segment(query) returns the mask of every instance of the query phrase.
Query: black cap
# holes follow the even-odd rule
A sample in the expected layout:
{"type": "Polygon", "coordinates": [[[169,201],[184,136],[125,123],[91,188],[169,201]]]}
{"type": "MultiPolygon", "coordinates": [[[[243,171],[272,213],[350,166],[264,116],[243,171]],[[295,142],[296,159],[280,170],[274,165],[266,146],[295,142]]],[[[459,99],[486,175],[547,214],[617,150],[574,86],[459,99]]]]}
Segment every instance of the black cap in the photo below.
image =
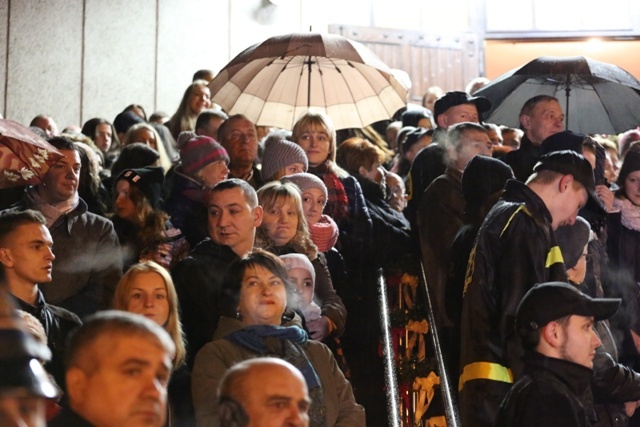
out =
{"type": "Polygon", "coordinates": [[[583,152],[583,142],[588,139],[587,135],[576,133],[569,130],[565,130],[552,135],[548,137],[542,142],[540,147],[543,154],[549,153],[555,151],[570,150],[582,154],[583,152]]]}
{"type": "Polygon", "coordinates": [[[158,209],[160,206],[164,176],[162,167],[144,167],[146,168],[132,169],[126,169],[119,175],[115,182],[123,179],[127,180],[130,184],[139,188],[147,198],[154,209],[158,209]]]}
{"type": "Polygon", "coordinates": [[[445,113],[450,108],[458,105],[469,104],[475,104],[479,114],[488,111],[492,105],[489,99],[481,96],[473,97],[466,92],[458,91],[451,91],[437,99],[434,106],[434,117],[437,123],[438,115],[445,113]]]}
{"type": "Polygon", "coordinates": [[[505,187],[507,180],[515,178],[514,177],[511,167],[502,161],[486,156],[474,156],[469,162],[465,168],[461,180],[461,187],[465,200],[469,206],[479,206],[483,204],[487,198],[505,187]]]}
{"type": "Polygon", "coordinates": [[[402,115],[402,127],[410,126],[417,127],[420,120],[427,118],[431,121],[433,121],[431,112],[425,109],[421,109],[419,110],[409,110],[405,111],[402,115]]]}
{"type": "Polygon", "coordinates": [[[516,317],[516,329],[521,336],[525,336],[529,332],[540,329],[550,322],[572,315],[577,315],[587,317],[593,317],[596,321],[608,319],[615,314],[622,301],[618,298],[592,298],[578,290],[575,286],[562,282],[548,282],[534,285],[525,295],[518,306],[516,317]]]}
{"type": "Polygon", "coordinates": [[[560,173],[564,175],[572,175],[576,181],[580,182],[585,188],[591,200],[598,205],[602,205],[595,192],[595,182],[593,170],[590,164],[582,155],[570,150],[563,150],[561,151],[553,151],[542,156],[534,167],[532,172],[538,172],[544,170],[548,170],[560,173]]]}

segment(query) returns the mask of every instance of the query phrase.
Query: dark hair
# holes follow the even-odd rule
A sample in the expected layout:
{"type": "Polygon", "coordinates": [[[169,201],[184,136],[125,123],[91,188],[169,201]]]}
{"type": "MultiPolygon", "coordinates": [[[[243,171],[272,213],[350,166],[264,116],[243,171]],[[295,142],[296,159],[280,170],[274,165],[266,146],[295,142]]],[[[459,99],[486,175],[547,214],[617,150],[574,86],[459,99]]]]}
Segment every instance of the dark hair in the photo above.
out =
{"type": "Polygon", "coordinates": [[[223,120],[228,120],[228,115],[221,111],[212,109],[208,109],[202,111],[198,116],[196,120],[195,129],[196,130],[205,126],[206,126],[211,118],[219,118],[223,120]]]}
{"type": "Polygon", "coordinates": [[[239,303],[242,284],[245,272],[248,269],[256,266],[260,266],[270,271],[283,281],[287,290],[288,298],[293,288],[290,282],[286,268],[282,260],[277,256],[271,253],[261,249],[255,248],[243,258],[238,259],[231,263],[226,272],[223,281],[223,293],[220,300],[221,314],[231,317],[235,317],[239,303]]]}
{"type": "Polygon", "coordinates": [[[146,122],[147,120],[147,115],[145,110],[141,105],[137,104],[130,104],[122,111],[124,112],[128,112],[126,111],[134,112],[134,114],[138,114],[133,111],[133,110],[137,108],[137,109],[141,110],[143,115],[142,116],[141,118],[146,122]]]}
{"type": "Polygon", "coordinates": [[[125,146],[111,168],[111,176],[116,177],[125,169],[130,169],[141,168],[154,165],[160,157],[158,152],[144,143],[135,142],[125,146]]]}
{"type": "Polygon", "coordinates": [[[22,211],[7,211],[0,213],[0,245],[5,238],[19,227],[26,224],[37,223],[37,224],[46,225],[46,218],[38,211],[30,209],[22,211]]]}
{"type": "Polygon", "coordinates": [[[59,150],[73,150],[77,151],[82,156],[81,150],[76,144],[73,140],[65,136],[55,136],[47,140],[49,143],[59,150]]]}
{"type": "Polygon", "coordinates": [[[214,185],[209,191],[209,196],[215,193],[235,188],[239,188],[243,193],[245,199],[251,208],[255,208],[258,204],[258,197],[256,192],[254,188],[246,181],[236,178],[230,178],[221,181],[214,185]]]}

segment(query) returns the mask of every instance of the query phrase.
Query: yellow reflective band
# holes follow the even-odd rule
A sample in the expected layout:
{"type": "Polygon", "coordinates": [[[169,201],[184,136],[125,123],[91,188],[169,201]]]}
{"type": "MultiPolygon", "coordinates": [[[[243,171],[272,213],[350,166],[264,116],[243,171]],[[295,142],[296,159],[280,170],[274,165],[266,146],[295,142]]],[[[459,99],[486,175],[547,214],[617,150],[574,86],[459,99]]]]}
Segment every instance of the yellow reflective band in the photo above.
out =
{"type": "Polygon", "coordinates": [[[561,250],[559,246],[554,246],[548,252],[546,261],[545,268],[548,268],[552,265],[556,263],[564,263],[564,261],[561,250]]]}
{"type": "Polygon", "coordinates": [[[459,392],[463,389],[464,384],[468,381],[478,379],[484,379],[509,383],[513,383],[513,375],[510,369],[496,363],[484,362],[475,362],[465,366],[459,380],[459,392]]]}
{"type": "Polygon", "coordinates": [[[508,220],[503,229],[501,232],[500,236],[502,236],[509,226],[511,222],[516,215],[518,213],[521,211],[530,216],[531,216],[530,212],[529,212],[524,204],[518,207],[513,213],[508,220]]]}

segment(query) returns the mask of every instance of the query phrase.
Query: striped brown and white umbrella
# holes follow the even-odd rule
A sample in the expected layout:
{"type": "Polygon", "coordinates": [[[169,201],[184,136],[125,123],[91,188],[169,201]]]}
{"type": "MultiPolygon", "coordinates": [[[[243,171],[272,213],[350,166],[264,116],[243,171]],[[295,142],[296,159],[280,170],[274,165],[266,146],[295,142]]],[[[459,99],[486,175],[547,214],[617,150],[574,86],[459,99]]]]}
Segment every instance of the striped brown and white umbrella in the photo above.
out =
{"type": "Polygon", "coordinates": [[[295,33],[270,38],[246,49],[225,66],[209,84],[214,100],[229,114],[244,114],[256,124],[291,129],[297,117],[308,108],[324,112],[332,119],[336,129],[351,128],[361,128],[374,122],[390,118],[398,110],[406,106],[407,88],[395,78],[390,68],[371,51],[359,43],[334,34],[295,33]]]}

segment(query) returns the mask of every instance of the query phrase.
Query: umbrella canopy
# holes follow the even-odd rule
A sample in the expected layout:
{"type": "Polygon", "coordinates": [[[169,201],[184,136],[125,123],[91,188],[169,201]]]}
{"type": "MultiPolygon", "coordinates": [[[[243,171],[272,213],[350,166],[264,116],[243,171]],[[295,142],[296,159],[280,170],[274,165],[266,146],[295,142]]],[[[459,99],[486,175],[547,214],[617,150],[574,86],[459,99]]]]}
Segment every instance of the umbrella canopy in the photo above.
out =
{"type": "Polygon", "coordinates": [[[493,107],[485,116],[485,121],[515,127],[519,127],[519,113],[526,100],[538,95],[549,95],[557,98],[564,110],[566,119],[565,124],[567,129],[586,134],[615,134],[637,127],[640,123],[640,81],[618,66],[594,60],[586,57],[540,57],[521,67],[509,71],[473,94],[491,99],[493,107]]]}
{"type": "Polygon", "coordinates": [[[213,95],[212,100],[220,105],[230,114],[244,114],[256,124],[291,129],[296,119],[301,113],[310,108],[325,112],[333,121],[336,129],[363,127],[377,121],[390,118],[397,110],[406,106],[407,88],[396,79],[389,68],[372,52],[361,44],[338,35],[309,33],[295,33],[270,38],[243,51],[224,67],[209,85],[213,95]]]}
{"type": "Polygon", "coordinates": [[[54,147],[42,138],[24,126],[14,121],[0,119],[0,188],[7,188],[19,186],[38,184],[47,172],[50,166],[63,157],[54,147]]]}

